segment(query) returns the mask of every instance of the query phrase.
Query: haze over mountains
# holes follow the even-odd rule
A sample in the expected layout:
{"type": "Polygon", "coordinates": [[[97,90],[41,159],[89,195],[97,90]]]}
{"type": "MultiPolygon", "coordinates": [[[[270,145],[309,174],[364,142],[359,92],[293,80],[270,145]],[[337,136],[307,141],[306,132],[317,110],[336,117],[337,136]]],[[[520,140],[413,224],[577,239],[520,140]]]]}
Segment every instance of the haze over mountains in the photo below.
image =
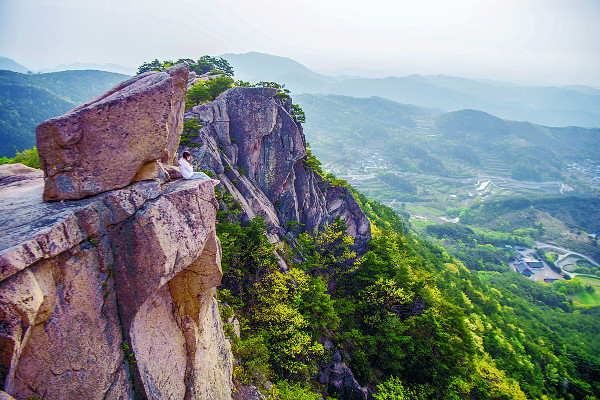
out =
{"type": "Polygon", "coordinates": [[[474,109],[484,111],[504,119],[531,122],[548,126],[571,126],[594,127],[600,126],[600,90],[585,86],[554,87],[550,86],[525,86],[489,80],[479,80],[460,78],[443,75],[430,76],[416,75],[401,77],[369,78],[346,76],[330,76],[317,73],[297,62],[287,58],[252,52],[244,54],[222,54],[233,65],[237,79],[253,82],[264,80],[277,82],[283,84],[294,93],[335,94],[357,97],[366,97],[377,96],[403,103],[432,108],[438,108],[447,112],[463,109],[474,109]]]}
{"type": "Polygon", "coordinates": [[[550,128],[530,123],[504,120],[481,111],[466,109],[442,114],[431,109],[402,104],[378,97],[358,98],[336,95],[322,95],[302,94],[294,97],[309,117],[304,125],[304,132],[317,157],[334,165],[341,170],[354,167],[359,159],[365,158],[364,152],[378,153],[390,162],[390,166],[402,170],[444,176],[461,175],[470,169],[523,180],[549,181],[559,179],[568,163],[577,160],[594,159],[600,152],[600,129],[591,129],[576,127],[550,128]],[[488,168],[492,160],[503,163],[503,169],[488,168]]]}
{"type": "Polygon", "coordinates": [[[61,64],[52,68],[39,68],[41,69],[30,68],[20,64],[12,59],[4,57],[0,57],[0,70],[7,70],[22,73],[41,73],[56,72],[72,70],[96,70],[116,73],[128,75],[134,75],[137,70],[136,68],[128,67],[112,63],[101,64],[77,62],[69,64],[61,64]]]}
{"type": "MultiPolygon", "coordinates": [[[[291,59],[262,53],[251,52],[243,54],[222,54],[235,69],[235,78],[253,83],[261,81],[275,81],[286,86],[302,107],[309,97],[299,95],[340,95],[356,99],[351,103],[358,104],[371,97],[390,100],[383,109],[393,113],[401,112],[391,119],[415,125],[414,118],[404,115],[407,105],[420,110],[419,114],[439,114],[467,109],[480,110],[505,120],[522,121],[553,127],[567,126],[600,127],[600,90],[586,86],[552,87],[521,86],[497,81],[468,79],[441,75],[433,76],[413,75],[402,77],[370,78],[350,76],[332,76],[318,73],[291,59]],[[397,101],[395,107],[389,104],[397,101]]],[[[4,139],[0,152],[0,156],[13,157],[15,152],[30,148],[35,144],[34,127],[44,119],[59,115],[107,90],[115,84],[127,78],[127,74],[118,74],[104,71],[118,69],[131,73],[136,70],[111,64],[100,65],[77,63],[56,68],[87,70],[40,74],[27,74],[28,68],[8,58],[0,58],[0,67],[21,73],[3,71],[0,76],[0,101],[2,105],[0,112],[0,134],[4,139]],[[103,71],[90,71],[93,67],[103,71]]],[[[355,125],[361,130],[368,131],[377,130],[381,122],[390,120],[387,115],[380,118],[381,109],[370,109],[369,123],[366,119],[355,125]]],[[[311,137],[312,121],[334,118],[332,112],[326,115],[306,104],[309,110],[307,135],[311,137]]],[[[371,107],[372,102],[362,102],[361,107],[371,107]]],[[[324,122],[319,129],[329,125],[324,122]]]]}
{"type": "MultiPolygon", "coordinates": [[[[425,75],[391,76],[374,78],[345,75],[325,75],[312,70],[292,59],[258,52],[250,52],[242,54],[227,53],[222,55],[234,67],[236,79],[254,83],[260,81],[274,81],[283,84],[295,94],[307,93],[316,94],[335,94],[356,97],[367,97],[376,96],[407,104],[439,109],[448,112],[464,109],[474,109],[484,111],[504,119],[530,122],[547,126],[569,126],[600,127],[600,89],[581,85],[559,86],[529,86],[491,80],[469,79],[444,75],[425,75]]],[[[91,69],[134,75],[137,69],[114,64],[79,63],[63,64],[51,69],[43,69],[35,72],[48,72],[91,69]]],[[[8,58],[0,57],[0,68],[25,73],[30,69],[8,58]]]]}

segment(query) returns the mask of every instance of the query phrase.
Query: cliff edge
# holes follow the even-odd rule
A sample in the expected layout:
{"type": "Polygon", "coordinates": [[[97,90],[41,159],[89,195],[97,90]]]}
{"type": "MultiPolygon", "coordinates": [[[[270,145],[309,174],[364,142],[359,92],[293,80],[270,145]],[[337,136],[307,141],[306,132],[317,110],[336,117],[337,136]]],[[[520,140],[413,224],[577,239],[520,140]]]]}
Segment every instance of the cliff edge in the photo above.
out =
{"type": "Polygon", "coordinates": [[[187,67],[179,67],[170,73],[149,73],[132,84],[116,87],[95,106],[86,106],[44,124],[38,132],[54,144],[55,151],[43,153],[44,174],[20,165],[0,166],[0,222],[4,228],[0,240],[0,389],[17,399],[36,397],[47,399],[231,399],[232,356],[229,343],[224,336],[217,303],[213,295],[222,275],[220,264],[221,250],[215,231],[216,203],[212,184],[208,180],[170,181],[159,160],[172,158],[180,134],[183,109],[178,102],[185,97],[185,85],[176,84],[177,80],[187,81],[187,67]],[[122,151],[121,156],[131,157],[143,145],[145,157],[140,163],[112,162],[107,157],[121,148],[94,144],[90,132],[102,132],[103,137],[112,137],[111,145],[131,146],[133,150],[122,151]],[[159,99],[162,113],[135,114],[132,122],[123,108],[139,100],[138,109],[159,99]],[[159,137],[152,148],[143,134],[145,126],[153,126],[152,137],[159,137]],[[41,199],[73,198],[70,186],[78,192],[76,201],[45,202],[41,199]],[[92,173],[99,164],[101,173],[92,173]]]}
{"type": "Polygon", "coordinates": [[[307,158],[306,144],[301,124],[297,122],[291,111],[291,101],[280,98],[273,88],[235,87],[224,92],[213,102],[195,106],[184,114],[184,120],[197,118],[200,125],[198,132],[189,138],[189,143],[184,149],[189,150],[196,160],[196,167],[216,173],[231,195],[241,204],[248,220],[258,216],[264,218],[274,242],[286,236],[291,238],[299,232],[306,231],[311,232],[333,222],[338,217],[345,222],[349,234],[355,238],[355,247],[362,253],[371,237],[370,222],[346,187],[332,185],[306,164],[307,158]]]}

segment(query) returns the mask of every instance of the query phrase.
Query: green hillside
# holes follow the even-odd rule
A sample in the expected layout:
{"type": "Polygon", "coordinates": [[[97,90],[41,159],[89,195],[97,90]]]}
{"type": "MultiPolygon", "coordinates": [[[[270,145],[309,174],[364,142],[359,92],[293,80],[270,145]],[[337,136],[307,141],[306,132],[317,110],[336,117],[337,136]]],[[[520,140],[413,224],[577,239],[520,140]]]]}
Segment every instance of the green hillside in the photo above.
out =
{"type": "Polygon", "coordinates": [[[96,97],[123,80],[127,79],[126,75],[112,73],[101,71],[67,71],[43,74],[25,74],[9,71],[0,71],[0,157],[14,157],[15,153],[35,146],[35,126],[45,120],[63,114],[76,106],[96,97]]]}
{"type": "Polygon", "coordinates": [[[26,76],[31,84],[48,89],[48,90],[77,104],[82,104],[100,95],[117,84],[129,78],[131,76],[111,72],[92,70],[70,70],[57,72],[38,74],[34,74],[26,76]]]}
{"type": "Polygon", "coordinates": [[[22,151],[36,146],[35,133],[35,127],[42,121],[62,114],[75,107],[76,104],[51,92],[46,89],[31,85],[6,83],[3,80],[0,84],[0,156],[13,157],[17,151],[22,151]]]}
{"type": "Polygon", "coordinates": [[[394,102],[380,98],[357,98],[330,95],[324,96],[303,94],[296,97],[309,117],[305,126],[305,133],[316,155],[339,172],[359,166],[357,162],[376,155],[391,169],[397,171],[450,176],[493,174],[521,181],[546,181],[565,180],[567,163],[575,160],[596,159],[600,151],[600,129],[569,128],[551,128],[524,122],[507,121],[483,112],[474,110],[464,110],[443,114],[438,111],[394,102]]]}
{"type": "MultiPolygon", "coordinates": [[[[374,390],[374,399],[592,399],[600,396],[600,360],[596,353],[600,340],[598,329],[599,308],[580,308],[563,293],[549,285],[532,282],[517,273],[471,272],[442,248],[405,232],[404,225],[392,210],[353,191],[354,196],[373,224],[373,238],[366,253],[360,257],[348,250],[352,241],[339,221],[320,233],[298,235],[291,248],[279,243],[277,252],[289,265],[288,273],[282,273],[273,254],[275,248],[268,240],[259,219],[243,226],[236,220],[236,202],[223,192],[218,196],[221,207],[217,231],[223,245],[223,281],[218,294],[226,316],[235,314],[242,323],[242,337],[234,340],[233,352],[239,361],[234,373],[234,382],[262,386],[268,379],[275,383],[275,390],[284,390],[286,399],[313,398],[311,392],[327,393],[313,378],[320,364],[328,362],[337,350],[360,384],[374,390]],[[329,350],[322,345],[328,342],[333,346],[329,350]]],[[[347,394],[336,398],[352,398],[347,394]]]]}
{"type": "MultiPolygon", "coordinates": [[[[507,121],[480,111],[464,110],[448,113],[401,104],[378,98],[354,98],[342,96],[304,95],[296,96],[308,116],[304,131],[315,155],[324,162],[324,169],[349,182],[369,197],[389,206],[410,220],[410,226],[427,238],[438,240],[427,231],[427,225],[459,221],[472,228],[484,230],[507,240],[518,229],[521,239],[553,243],[600,259],[598,248],[588,234],[600,231],[600,216],[596,211],[600,186],[600,129],[546,127],[525,122],[507,121]],[[522,207],[515,207],[516,199],[525,199],[522,207]],[[533,229],[543,225],[543,230],[533,229]]],[[[476,257],[488,259],[495,270],[505,270],[508,256],[488,254],[482,249],[471,250],[469,246],[453,243],[453,252],[470,268],[478,269],[476,257]]]]}

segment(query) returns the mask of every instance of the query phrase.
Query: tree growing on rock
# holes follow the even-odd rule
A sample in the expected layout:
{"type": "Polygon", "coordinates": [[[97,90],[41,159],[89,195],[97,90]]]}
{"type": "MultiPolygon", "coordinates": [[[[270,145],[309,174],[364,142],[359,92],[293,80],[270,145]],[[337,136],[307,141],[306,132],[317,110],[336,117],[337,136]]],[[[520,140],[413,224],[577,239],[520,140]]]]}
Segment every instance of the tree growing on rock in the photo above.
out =
{"type": "Polygon", "coordinates": [[[144,62],[138,69],[137,75],[149,71],[162,71],[174,65],[184,62],[186,62],[189,66],[190,71],[195,71],[199,76],[208,73],[224,75],[230,77],[234,75],[233,67],[229,63],[229,62],[221,57],[213,57],[206,55],[202,55],[197,61],[187,58],[182,58],[174,62],[170,60],[160,61],[158,59],[148,62],[144,62]]]}

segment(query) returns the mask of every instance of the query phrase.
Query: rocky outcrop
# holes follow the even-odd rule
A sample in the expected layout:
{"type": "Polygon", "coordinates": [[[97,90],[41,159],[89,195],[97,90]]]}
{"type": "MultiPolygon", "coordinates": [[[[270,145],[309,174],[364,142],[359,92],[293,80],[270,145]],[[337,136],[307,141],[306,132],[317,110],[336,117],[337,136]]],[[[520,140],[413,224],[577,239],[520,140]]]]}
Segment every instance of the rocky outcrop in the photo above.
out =
{"type": "Polygon", "coordinates": [[[2,391],[0,391],[0,400],[14,400],[14,398],[6,393],[2,391]]]}
{"type": "Polygon", "coordinates": [[[263,400],[266,398],[257,387],[250,385],[240,385],[242,384],[236,386],[236,390],[233,397],[233,400],[263,400]]]}
{"type": "Polygon", "coordinates": [[[39,396],[48,399],[107,399],[130,398],[230,399],[232,362],[229,343],[224,337],[214,292],[221,279],[220,246],[214,230],[216,207],[212,186],[209,181],[178,181],[162,186],[156,181],[137,182],[124,188],[77,201],[58,203],[42,203],[43,178],[11,181],[0,188],[0,221],[4,227],[0,243],[0,388],[17,399],[39,396]]]}
{"type": "Polygon", "coordinates": [[[307,154],[305,141],[301,126],[290,113],[291,101],[285,101],[276,95],[276,90],[269,88],[252,88],[236,87],[225,92],[213,102],[196,106],[184,115],[185,119],[197,118],[202,126],[197,137],[191,137],[192,145],[186,149],[192,151],[198,167],[220,174],[220,179],[233,197],[241,203],[247,218],[251,219],[258,215],[265,219],[275,239],[300,231],[311,231],[333,221],[338,217],[344,220],[348,228],[348,233],[356,238],[356,248],[363,248],[370,239],[370,223],[347,188],[333,186],[304,164],[307,154]]]}
{"type": "MultiPolygon", "coordinates": [[[[0,222],[4,228],[0,240],[0,389],[19,400],[37,396],[46,399],[232,399],[232,357],[214,295],[222,276],[220,265],[221,249],[215,230],[217,203],[209,180],[177,180],[177,171],[167,165],[173,160],[181,132],[185,87],[189,79],[186,66],[177,66],[164,72],[139,75],[62,117],[47,121],[38,126],[38,148],[43,175],[24,166],[0,166],[0,222]]],[[[201,168],[213,171],[243,208],[245,218],[264,217],[274,241],[302,230],[311,231],[341,217],[356,240],[356,248],[363,248],[370,238],[370,223],[346,187],[334,187],[305,164],[307,152],[301,126],[290,113],[290,102],[277,97],[275,90],[266,88],[233,88],[222,94],[215,102],[194,107],[185,118],[197,117],[203,125],[190,148],[201,168]]],[[[346,380],[347,374],[334,365],[331,370],[332,379],[346,380]]]]}
{"type": "Polygon", "coordinates": [[[0,170],[0,187],[7,188],[9,187],[11,183],[16,183],[18,182],[17,186],[21,186],[28,183],[28,181],[34,180],[43,177],[43,172],[41,170],[25,166],[26,165],[18,164],[4,164],[0,170]]]}
{"type": "Polygon", "coordinates": [[[40,158],[40,166],[46,177],[44,200],[78,199],[127,186],[134,181],[158,178],[160,167],[158,161],[171,165],[176,153],[182,128],[188,73],[187,64],[180,64],[162,72],[150,72],[136,76],[118,85],[110,91],[62,116],[42,122],[36,129],[37,147],[40,158]]]}
{"type": "Polygon", "coordinates": [[[210,180],[181,180],[165,183],[178,175],[176,170],[160,163],[173,160],[181,134],[185,90],[188,77],[187,66],[180,65],[161,73],[143,74],[125,82],[101,97],[61,117],[42,123],[38,128],[38,149],[44,173],[19,165],[0,166],[0,222],[3,228],[0,237],[0,389],[19,400],[31,398],[58,399],[232,399],[232,358],[229,341],[225,338],[214,292],[222,277],[220,264],[221,248],[215,230],[217,204],[210,180]],[[75,201],[47,202],[43,200],[80,199],[75,201]]]}
{"type": "Polygon", "coordinates": [[[370,390],[360,386],[354,377],[352,372],[348,366],[342,362],[339,352],[335,352],[331,362],[321,367],[318,375],[318,379],[320,383],[327,385],[330,394],[338,398],[346,400],[367,400],[372,398],[370,390]]]}

